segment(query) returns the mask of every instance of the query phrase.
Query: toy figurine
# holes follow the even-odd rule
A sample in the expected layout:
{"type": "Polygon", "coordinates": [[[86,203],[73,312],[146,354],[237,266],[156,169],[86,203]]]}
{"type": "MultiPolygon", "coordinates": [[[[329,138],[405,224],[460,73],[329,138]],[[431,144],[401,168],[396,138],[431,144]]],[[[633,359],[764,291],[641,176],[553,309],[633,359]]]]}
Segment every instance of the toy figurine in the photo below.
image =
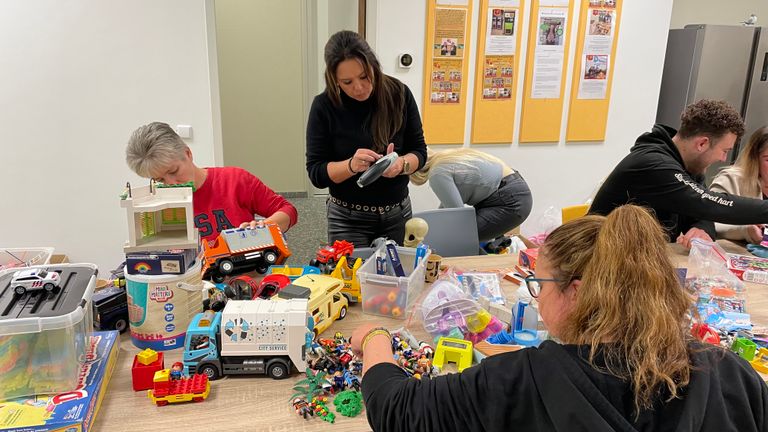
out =
{"type": "Polygon", "coordinates": [[[182,378],[183,376],[183,367],[184,369],[183,363],[179,362],[175,362],[172,366],[170,372],[170,378],[173,380],[177,380],[182,378]]]}
{"type": "Polygon", "coordinates": [[[302,416],[305,420],[309,420],[309,418],[314,416],[314,413],[312,409],[309,405],[304,399],[300,398],[295,398],[292,403],[294,409],[297,415],[302,416]]]}
{"type": "Polygon", "coordinates": [[[343,391],[345,387],[345,382],[343,374],[341,370],[338,370],[334,372],[333,379],[333,386],[335,391],[343,391]]]}

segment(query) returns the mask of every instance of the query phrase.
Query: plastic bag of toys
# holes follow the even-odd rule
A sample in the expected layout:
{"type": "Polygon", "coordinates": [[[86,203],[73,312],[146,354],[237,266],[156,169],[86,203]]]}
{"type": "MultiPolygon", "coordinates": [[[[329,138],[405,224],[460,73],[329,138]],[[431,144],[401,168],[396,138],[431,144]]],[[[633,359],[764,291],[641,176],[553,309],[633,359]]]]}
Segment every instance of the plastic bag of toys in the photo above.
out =
{"type": "Polygon", "coordinates": [[[461,283],[453,272],[448,272],[435,281],[421,303],[422,321],[425,329],[432,337],[437,338],[444,336],[469,340],[476,343],[503,329],[503,324],[486,310],[462,289],[461,283]]]}
{"type": "MultiPolygon", "coordinates": [[[[727,265],[727,254],[717,243],[694,239],[692,245],[688,261],[688,268],[685,283],[687,289],[696,296],[699,305],[714,305],[718,311],[742,313],[746,312],[745,302],[746,298],[746,288],[743,282],[730,272],[727,265]]],[[[700,311],[709,309],[700,307],[700,311]]]]}

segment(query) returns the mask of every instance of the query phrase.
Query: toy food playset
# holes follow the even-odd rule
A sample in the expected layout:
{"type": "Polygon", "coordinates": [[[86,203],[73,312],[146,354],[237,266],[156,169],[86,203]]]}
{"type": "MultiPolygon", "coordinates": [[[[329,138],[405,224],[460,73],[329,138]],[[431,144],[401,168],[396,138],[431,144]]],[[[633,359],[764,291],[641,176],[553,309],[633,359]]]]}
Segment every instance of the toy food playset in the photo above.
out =
{"type": "Polygon", "coordinates": [[[79,362],[86,353],[88,336],[92,329],[92,309],[90,304],[95,285],[97,269],[93,264],[63,264],[54,266],[34,267],[29,269],[56,273],[60,282],[53,290],[29,289],[22,294],[14,286],[14,269],[0,271],[0,309],[4,312],[0,317],[0,399],[16,398],[31,395],[72,391],[77,385],[79,362]]]}
{"type": "Polygon", "coordinates": [[[108,383],[116,364],[119,351],[119,334],[115,331],[95,332],[84,342],[84,355],[76,370],[74,386],[69,391],[50,395],[32,395],[20,398],[0,401],[0,429],[9,432],[56,431],[87,432],[91,430],[98,413],[101,402],[106,392],[108,383]]]}

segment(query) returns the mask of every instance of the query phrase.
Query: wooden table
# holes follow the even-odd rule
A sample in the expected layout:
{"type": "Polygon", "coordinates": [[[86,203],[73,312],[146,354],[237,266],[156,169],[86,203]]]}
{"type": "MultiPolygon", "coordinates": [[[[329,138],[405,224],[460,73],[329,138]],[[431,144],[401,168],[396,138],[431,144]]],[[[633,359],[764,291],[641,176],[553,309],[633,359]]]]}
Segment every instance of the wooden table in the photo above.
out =
{"type": "MultiPolygon", "coordinates": [[[[284,380],[273,380],[265,376],[226,377],[213,383],[210,397],[202,403],[190,403],[157,407],[147,398],[146,391],[134,392],[131,387],[131,364],[134,356],[139,350],[134,347],[127,334],[122,337],[120,356],[95,424],[96,430],[113,432],[130,431],[232,431],[299,431],[332,430],[337,432],[370,430],[364,412],[352,419],[336,414],[336,424],[331,425],[317,418],[307,421],[297,417],[289,403],[289,397],[293,394],[292,387],[302,376],[296,375],[284,380]]],[[[335,323],[323,335],[331,335],[338,330],[348,337],[354,328],[364,322],[372,321],[392,329],[403,326],[404,321],[384,318],[362,314],[360,305],[354,305],[350,310],[346,318],[335,323]]],[[[445,259],[443,264],[453,265],[465,270],[488,270],[514,267],[517,257],[510,255],[483,256],[445,259]]],[[[768,286],[748,284],[748,307],[755,323],[768,324],[768,286]]],[[[687,262],[687,252],[679,245],[670,245],[670,254],[676,266],[685,267],[687,262]]],[[[181,350],[166,352],[166,367],[181,359],[181,350]]],[[[419,322],[413,322],[410,329],[415,336],[426,340],[427,336],[419,322]]],[[[729,242],[723,242],[724,247],[730,252],[743,253],[744,248],[729,242]]],[[[503,289],[510,299],[516,288],[510,282],[503,281],[503,289]]]]}

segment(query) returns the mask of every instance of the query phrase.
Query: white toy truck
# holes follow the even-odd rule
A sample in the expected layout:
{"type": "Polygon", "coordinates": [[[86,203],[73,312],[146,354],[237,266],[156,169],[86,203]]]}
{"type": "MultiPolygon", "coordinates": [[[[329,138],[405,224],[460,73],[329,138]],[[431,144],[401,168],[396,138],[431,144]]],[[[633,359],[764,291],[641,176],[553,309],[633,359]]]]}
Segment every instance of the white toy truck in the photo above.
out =
{"type": "Polygon", "coordinates": [[[256,300],[229,300],[222,312],[208,311],[195,316],[187,330],[184,348],[183,361],[186,374],[203,373],[213,380],[225,375],[244,374],[266,374],[275,379],[287,378],[293,369],[304,371],[306,367],[305,352],[307,333],[311,334],[307,327],[308,323],[307,299],[293,299],[279,302],[259,299],[256,300]]]}

